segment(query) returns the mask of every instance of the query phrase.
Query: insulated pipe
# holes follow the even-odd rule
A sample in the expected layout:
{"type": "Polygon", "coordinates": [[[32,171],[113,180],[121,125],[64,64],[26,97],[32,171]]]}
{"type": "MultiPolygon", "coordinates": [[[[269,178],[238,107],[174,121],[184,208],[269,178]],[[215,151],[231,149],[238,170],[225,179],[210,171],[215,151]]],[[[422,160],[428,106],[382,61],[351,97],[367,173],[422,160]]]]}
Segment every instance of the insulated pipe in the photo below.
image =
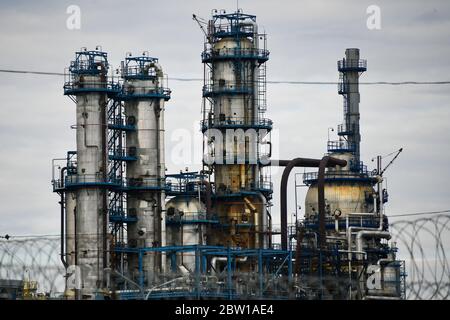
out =
{"type": "MultiPolygon", "coordinates": [[[[64,204],[65,202],[64,197],[65,193],[61,191],[61,198],[60,202],[61,212],[61,244],[60,242],[61,247],[61,251],[60,256],[61,260],[66,270],[68,266],[68,264],[65,258],[65,236],[64,227],[65,229],[64,222],[65,218],[64,211],[64,204]]],[[[64,178],[64,173],[67,169],[67,167],[63,167],[60,172],[62,173],[60,175],[62,182],[64,178]]]]}
{"type": "MultiPolygon", "coordinates": [[[[228,257],[213,257],[211,260],[211,264],[215,272],[218,273],[217,270],[217,266],[218,262],[226,262],[228,261],[228,257]]],[[[236,258],[234,259],[238,262],[246,262],[248,258],[248,256],[246,256],[242,258],[236,258]]],[[[231,272],[231,270],[228,270],[228,272],[231,272]]]]}
{"type": "MultiPolygon", "coordinates": [[[[280,196],[281,232],[281,247],[283,251],[288,249],[287,220],[287,184],[290,172],[295,167],[318,167],[322,164],[322,168],[328,167],[332,167],[337,165],[342,166],[347,166],[347,161],[330,157],[325,157],[321,160],[317,159],[303,158],[296,158],[292,160],[272,160],[270,165],[275,166],[285,166],[282,177],[281,181],[280,192],[280,196]]],[[[320,215],[324,215],[324,210],[321,212],[319,209],[319,221],[320,219],[320,215]]],[[[323,188],[323,183],[319,188],[319,195],[320,193],[320,188],[323,188]]],[[[322,176],[324,173],[322,171],[322,176]]],[[[324,216],[323,221],[324,223],[324,216]]]]}
{"type": "Polygon", "coordinates": [[[356,242],[357,248],[356,246],[356,251],[361,252],[363,251],[363,244],[364,238],[369,237],[387,239],[388,241],[391,237],[390,233],[387,231],[382,231],[366,230],[362,230],[357,233],[356,242]]]}

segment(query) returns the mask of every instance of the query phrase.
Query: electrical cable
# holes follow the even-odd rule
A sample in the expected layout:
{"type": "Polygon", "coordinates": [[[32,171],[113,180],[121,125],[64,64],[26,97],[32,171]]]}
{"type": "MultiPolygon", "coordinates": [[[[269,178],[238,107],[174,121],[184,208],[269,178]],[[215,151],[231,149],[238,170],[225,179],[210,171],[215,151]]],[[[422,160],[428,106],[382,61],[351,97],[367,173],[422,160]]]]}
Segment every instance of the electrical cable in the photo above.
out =
{"type": "MultiPolygon", "coordinates": [[[[392,81],[386,81],[364,82],[359,82],[360,85],[445,85],[450,84],[450,81],[445,80],[443,81],[400,81],[396,82],[392,81]]],[[[327,81],[302,81],[280,80],[270,80],[266,82],[269,84],[278,84],[309,85],[336,85],[341,82],[327,81]]],[[[64,73],[41,71],[23,70],[1,69],[0,70],[1,73],[31,74],[39,75],[43,75],[64,76],[64,73]]],[[[193,81],[203,81],[203,78],[192,78],[174,77],[170,77],[169,80],[176,81],[188,82],[193,81]]]]}

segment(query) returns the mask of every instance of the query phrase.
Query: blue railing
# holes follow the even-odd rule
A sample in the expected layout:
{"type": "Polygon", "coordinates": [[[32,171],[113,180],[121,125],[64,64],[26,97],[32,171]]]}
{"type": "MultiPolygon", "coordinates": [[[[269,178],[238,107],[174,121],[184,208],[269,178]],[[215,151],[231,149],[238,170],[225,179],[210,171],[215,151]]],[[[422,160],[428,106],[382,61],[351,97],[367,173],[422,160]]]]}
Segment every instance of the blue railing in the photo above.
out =
{"type": "Polygon", "coordinates": [[[111,119],[110,118],[108,125],[109,128],[112,129],[128,131],[134,131],[136,128],[135,123],[130,123],[130,121],[126,121],[123,117],[115,117],[111,119]]]}
{"type": "Polygon", "coordinates": [[[270,51],[262,49],[246,48],[224,48],[222,49],[208,49],[202,53],[202,62],[209,62],[214,60],[229,59],[255,59],[259,61],[264,61],[268,60],[269,52],[270,51]]]}
{"type": "Polygon", "coordinates": [[[356,131],[355,129],[356,127],[357,129],[356,124],[348,125],[345,123],[343,124],[339,124],[337,128],[338,134],[339,135],[350,135],[354,133],[356,131]]]}
{"type": "Polygon", "coordinates": [[[52,180],[53,190],[58,191],[68,188],[93,187],[105,187],[113,189],[135,190],[168,190],[168,186],[166,185],[165,178],[130,178],[110,177],[106,178],[102,175],[98,174],[87,174],[83,175],[71,175],[65,176],[63,180],[59,179],[52,180]]]}
{"type": "Polygon", "coordinates": [[[186,212],[182,215],[176,214],[171,216],[167,215],[166,218],[166,224],[187,224],[208,223],[215,224],[219,223],[219,221],[217,215],[213,215],[207,216],[206,212],[186,212]]]}
{"type": "Polygon", "coordinates": [[[344,72],[347,71],[357,71],[361,72],[367,70],[367,60],[359,59],[346,59],[338,61],[337,65],[338,67],[338,71],[344,72]]]}
{"type": "MultiPolygon", "coordinates": [[[[352,216],[348,216],[348,226],[351,227],[376,228],[378,228],[380,223],[380,218],[374,215],[369,217],[365,216],[358,216],[360,217],[352,216]]],[[[303,222],[306,228],[318,229],[319,223],[318,217],[317,215],[311,218],[307,219],[306,218],[303,222]]],[[[325,227],[328,229],[335,229],[336,220],[334,217],[325,217],[325,227]]],[[[338,220],[338,225],[340,229],[346,229],[347,223],[347,217],[343,217],[338,220]]]]}
{"type": "Polygon", "coordinates": [[[120,91],[119,96],[122,100],[139,99],[157,98],[166,100],[166,101],[170,99],[171,90],[169,88],[159,87],[142,87],[126,86],[122,86],[122,90],[120,91]]]}
{"type": "MultiPolygon", "coordinates": [[[[364,170],[360,171],[327,171],[325,174],[325,180],[340,180],[344,181],[359,180],[366,180],[373,181],[374,177],[371,172],[367,171],[367,166],[364,170]]],[[[318,180],[318,172],[308,172],[303,174],[303,182],[306,184],[310,184],[318,180]]]]}
{"type": "Polygon", "coordinates": [[[76,74],[88,74],[92,75],[105,74],[109,66],[107,58],[107,53],[97,50],[84,50],[75,52],[75,60],[70,62],[69,72],[76,74]]]}
{"type": "Polygon", "coordinates": [[[202,120],[200,124],[201,126],[201,130],[205,131],[209,128],[254,128],[272,130],[273,121],[267,118],[261,118],[256,120],[245,118],[233,117],[229,117],[225,119],[213,119],[215,118],[210,119],[202,120]]]}
{"type": "Polygon", "coordinates": [[[203,97],[207,97],[220,94],[251,94],[254,90],[254,85],[252,82],[246,83],[237,84],[236,82],[232,81],[218,81],[218,83],[210,84],[203,86],[203,97]]]}
{"type": "Polygon", "coordinates": [[[133,161],[137,160],[137,156],[136,156],[135,152],[131,152],[125,148],[113,148],[115,149],[110,149],[108,153],[108,156],[110,160],[129,161],[133,161]]]}
{"type": "Polygon", "coordinates": [[[356,150],[356,144],[344,140],[340,140],[338,141],[328,141],[327,148],[329,153],[330,152],[355,152],[356,150]]]}
{"type": "Polygon", "coordinates": [[[129,190],[168,190],[168,188],[165,181],[165,178],[124,178],[123,180],[122,178],[122,183],[121,187],[124,189],[129,190]]]}
{"type": "Polygon", "coordinates": [[[81,81],[74,79],[72,79],[64,83],[64,94],[67,95],[86,92],[90,92],[113,93],[118,93],[120,90],[120,86],[118,83],[111,81],[101,82],[103,81],[81,81]]]}

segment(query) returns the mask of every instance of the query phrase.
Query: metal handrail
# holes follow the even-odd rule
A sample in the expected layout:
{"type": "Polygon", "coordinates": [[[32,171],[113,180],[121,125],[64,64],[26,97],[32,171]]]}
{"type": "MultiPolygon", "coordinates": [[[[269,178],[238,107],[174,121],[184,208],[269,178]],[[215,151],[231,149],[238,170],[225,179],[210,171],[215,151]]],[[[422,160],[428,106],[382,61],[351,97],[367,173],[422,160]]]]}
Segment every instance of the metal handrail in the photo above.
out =
{"type": "Polygon", "coordinates": [[[140,66],[135,66],[128,66],[123,68],[122,71],[122,75],[123,77],[127,77],[142,76],[152,78],[156,78],[157,74],[155,67],[143,68],[140,66]]]}
{"type": "Polygon", "coordinates": [[[116,178],[105,178],[103,174],[79,174],[75,175],[69,175],[65,176],[64,181],[64,186],[68,186],[80,184],[120,184],[120,179],[116,178]]]}
{"type": "Polygon", "coordinates": [[[339,70],[344,69],[366,69],[367,67],[367,60],[363,59],[347,59],[343,60],[339,60],[337,63],[338,67],[339,70]]]}
{"type": "Polygon", "coordinates": [[[177,214],[171,215],[166,215],[166,217],[167,221],[174,222],[183,222],[194,221],[205,220],[218,221],[218,219],[217,215],[213,214],[211,216],[207,216],[207,212],[184,212],[183,215],[177,214]]]}
{"type": "Polygon", "coordinates": [[[266,118],[254,119],[250,119],[242,117],[229,117],[225,119],[214,119],[214,118],[202,120],[200,123],[202,130],[209,127],[222,126],[255,126],[268,127],[272,127],[273,123],[271,119],[266,118]]]}
{"type": "Polygon", "coordinates": [[[246,48],[227,48],[217,49],[212,48],[205,50],[202,54],[202,60],[206,60],[217,57],[239,57],[256,58],[263,59],[269,57],[269,51],[264,49],[246,48]]]}
{"type": "Polygon", "coordinates": [[[220,25],[214,25],[212,34],[216,36],[220,36],[220,34],[239,33],[243,33],[247,34],[254,33],[254,27],[251,25],[231,24],[225,24],[221,23],[220,25]]]}
{"type": "Polygon", "coordinates": [[[177,179],[172,179],[168,178],[166,181],[166,185],[168,189],[168,191],[173,192],[181,193],[192,192],[198,192],[200,186],[200,191],[205,191],[206,189],[205,185],[199,183],[195,181],[189,181],[187,182],[183,181],[181,182],[177,179]]]}
{"type": "Polygon", "coordinates": [[[92,89],[102,89],[106,91],[114,91],[118,92],[120,89],[120,84],[117,83],[112,81],[84,81],[80,82],[80,81],[75,79],[71,79],[71,80],[65,82],[63,88],[65,91],[70,90],[92,89]]]}
{"type": "MultiPolygon", "coordinates": [[[[375,176],[365,168],[366,169],[358,172],[350,171],[334,171],[332,172],[330,171],[325,174],[325,179],[345,179],[358,178],[365,177],[370,178],[375,176]]],[[[313,181],[318,179],[318,172],[307,172],[303,174],[303,180],[304,182],[313,181]]]]}
{"type": "Polygon", "coordinates": [[[108,154],[109,156],[122,157],[131,157],[135,158],[137,156],[135,155],[130,154],[129,150],[126,149],[128,148],[113,148],[108,150],[108,154]]]}
{"type": "Polygon", "coordinates": [[[254,83],[250,81],[238,84],[234,81],[225,81],[217,83],[204,85],[203,88],[203,93],[205,94],[218,93],[225,93],[229,92],[231,93],[235,92],[240,93],[249,93],[253,92],[254,88],[254,83]]]}
{"type": "Polygon", "coordinates": [[[130,96],[149,95],[170,96],[171,92],[172,91],[168,88],[162,87],[150,87],[146,86],[144,87],[126,86],[122,86],[122,90],[121,90],[120,94],[124,96],[130,96]]]}
{"type": "Polygon", "coordinates": [[[348,141],[343,140],[339,140],[337,141],[328,141],[327,147],[328,149],[328,151],[339,150],[343,150],[354,151],[356,147],[357,146],[353,143],[348,141]]]}
{"type": "Polygon", "coordinates": [[[143,178],[126,178],[122,179],[122,187],[127,188],[141,188],[152,187],[161,188],[166,187],[166,183],[165,178],[154,178],[147,177],[143,178]]]}
{"type": "Polygon", "coordinates": [[[354,132],[356,132],[359,127],[356,123],[350,124],[342,123],[344,124],[339,124],[337,128],[338,133],[347,133],[351,134],[354,132]]]}

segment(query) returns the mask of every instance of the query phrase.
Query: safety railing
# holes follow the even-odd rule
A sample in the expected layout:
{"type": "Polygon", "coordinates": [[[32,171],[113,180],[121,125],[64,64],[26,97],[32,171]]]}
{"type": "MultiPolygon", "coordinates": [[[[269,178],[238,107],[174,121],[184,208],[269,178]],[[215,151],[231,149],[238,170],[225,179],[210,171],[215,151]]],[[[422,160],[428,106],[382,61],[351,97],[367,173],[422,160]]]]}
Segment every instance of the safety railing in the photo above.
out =
{"type": "Polygon", "coordinates": [[[228,48],[216,49],[212,48],[207,50],[202,53],[202,62],[210,62],[214,60],[229,59],[231,58],[236,59],[254,59],[259,61],[263,61],[268,60],[269,51],[264,49],[246,48],[228,48]]]}
{"type": "Polygon", "coordinates": [[[219,38],[224,37],[241,34],[241,35],[246,36],[250,36],[254,34],[255,34],[255,29],[253,25],[246,25],[233,23],[229,24],[225,24],[221,23],[221,24],[213,26],[212,35],[219,38]]]}
{"type": "Polygon", "coordinates": [[[266,180],[263,180],[254,182],[249,183],[247,186],[239,188],[239,192],[234,191],[226,187],[220,186],[216,186],[214,187],[214,191],[218,194],[232,194],[249,191],[252,192],[257,191],[267,193],[265,192],[271,193],[273,190],[273,183],[270,181],[266,180]]]}
{"type": "Polygon", "coordinates": [[[118,186],[121,184],[121,180],[117,178],[106,178],[101,174],[85,174],[81,175],[77,174],[78,175],[69,175],[64,178],[64,187],[69,188],[73,187],[94,186],[118,186]]]}
{"type": "Polygon", "coordinates": [[[328,141],[327,148],[329,153],[330,152],[352,152],[356,151],[356,145],[353,143],[343,140],[340,140],[336,141],[328,141]]]}
{"type": "Polygon", "coordinates": [[[199,187],[201,192],[202,192],[206,190],[206,188],[203,184],[199,184],[199,182],[193,181],[186,182],[184,181],[180,181],[173,179],[167,179],[166,182],[168,192],[180,194],[183,193],[189,194],[187,193],[194,193],[194,194],[198,193],[199,189],[199,187]]]}
{"type": "Polygon", "coordinates": [[[367,70],[367,60],[359,59],[345,59],[338,61],[337,65],[338,67],[338,71],[342,72],[349,71],[357,71],[361,72],[367,70]]]}
{"type": "MultiPolygon", "coordinates": [[[[337,220],[338,225],[339,229],[346,229],[348,222],[348,227],[374,228],[378,228],[380,223],[380,217],[375,214],[371,216],[356,216],[342,217],[337,220]]],[[[302,221],[306,228],[317,229],[319,224],[319,220],[317,214],[309,216],[309,218],[302,221]]],[[[333,217],[325,217],[325,225],[327,229],[332,229],[336,227],[336,219],[333,217]]]]}
{"type": "Polygon", "coordinates": [[[128,66],[123,68],[122,71],[122,75],[124,78],[143,79],[154,79],[157,77],[157,73],[155,68],[153,67],[145,67],[134,65],[136,66],[128,66]]]}
{"type": "Polygon", "coordinates": [[[135,222],[137,221],[137,217],[135,215],[131,215],[123,210],[114,210],[110,209],[108,210],[109,214],[109,221],[113,223],[135,222]]]}
{"type": "Polygon", "coordinates": [[[135,121],[136,122],[134,117],[128,117],[126,120],[125,118],[120,116],[116,116],[111,119],[109,119],[108,126],[110,129],[114,129],[127,130],[131,131],[136,129],[135,125],[135,121]]]}
{"type": "Polygon", "coordinates": [[[120,86],[118,83],[111,81],[81,81],[75,78],[71,78],[70,80],[65,82],[63,87],[64,91],[64,94],[68,95],[69,94],[73,94],[85,92],[97,92],[114,93],[118,93],[120,90],[120,86]]]}
{"type": "Polygon", "coordinates": [[[365,164],[361,161],[359,163],[355,164],[351,163],[350,165],[350,169],[355,172],[357,172],[363,174],[370,174],[372,173],[368,171],[367,165],[363,165],[365,164]]]}
{"type": "MultiPolygon", "coordinates": [[[[329,171],[325,173],[325,180],[354,180],[369,179],[373,179],[374,177],[371,172],[369,172],[366,167],[365,170],[359,171],[329,171]]],[[[303,182],[306,184],[310,184],[318,180],[318,172],[307,172],[303,174],[303,182]]]]}
{"type": "Polygon", "coordinates": [[[219,221],[217,215],[213,214],[208,216],[206,212],[184,212],[183,214],[179,214],[167,215],[166,218],[166,223],[171,224],[186,224],[207,223],[218,223],[219,221]]]}
{"type": "Polygon", "coordinates": [[[338,135],[349,135],[353,134],[356,130],[354,129],[356,128],[355,124],[351,125],[345,124],[339,124],[337,128],[338,135]]]}
{"type": "Polygon", "coordinates": [[[120,91],[119,96],[122,100],[138,99],[153,98],[158,98],[166,100],[166,101],[170,99],[171,90],[169,88],[159,87],[149,87],[151,86],[139,87],[126,85],[122,86],[122,90],[120,91]]]}
{"type": "Polygon", "coordinates": [[[251,94],[254,90],[254,82],[238,83],[234,81],[217,81],[217,83],[209,84],[203,86],[203,96],[207,97],[219,94],[251,94]]]}
{"type": "Polygon", "coordinates": [[[75,74],[87,74],[94,75],[105,74],[108,67],[108,63],[106,53],[98,52],[94,52],[78,52],[76,60],[70,62],[69,71],[75,74]]]}
{"type": "Polygon", "coordinates": [[[131,148],[125,149],[127,148],[113,148],[108,151],[108,155],[110,160],[114,160],[131,161],[137,160],[135,149],[131,148]]]}
{"type": "Polygon", "coordinates": [[[220,118],[218,119],[211,118],[211,119],[202,120],[200,125],[203,132],[209,128],[256,128],[261,129],[261,128],[269,130],[272,128],[273,122],[272,120],[267,118],[253,119],[244,118],[236,117],[226,117],[220,118]]]}
{"type": "Polygon", "coordinates": [[[341,94],[347,94],[349,91],[349,87],[347,83],[345,82],[339,82],[338,85],[338,93],[341,94]]]}
{"type": "Polygon", "coordinates": [[[167,190],[168,188],[166,184],[165,178],[154,178],[146,177],[144,178],[126,178],[122,179],[122,182],[121,187],[128,190],[167,190]]]}

